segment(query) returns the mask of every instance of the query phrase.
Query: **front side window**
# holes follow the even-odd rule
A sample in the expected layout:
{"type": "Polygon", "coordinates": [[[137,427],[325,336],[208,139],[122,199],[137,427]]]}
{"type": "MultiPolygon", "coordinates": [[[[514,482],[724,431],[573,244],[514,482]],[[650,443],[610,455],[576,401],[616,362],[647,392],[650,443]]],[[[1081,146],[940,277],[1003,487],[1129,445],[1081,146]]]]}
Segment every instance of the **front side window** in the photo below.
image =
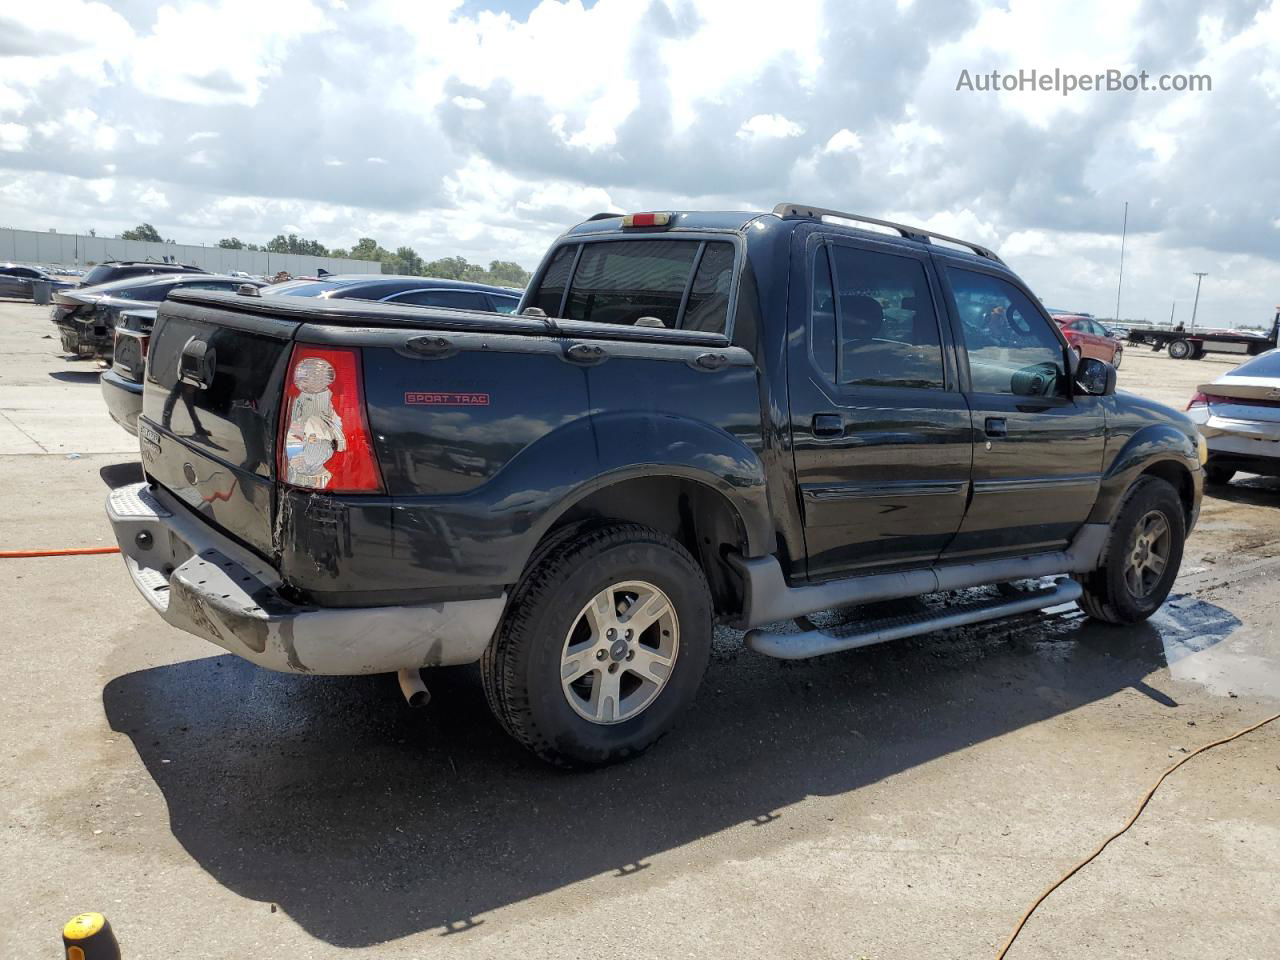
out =
{"type": "Polygon", "coordinates": [[[975,392],[1027,396],[1064,396],[1067,376],[1062,345],[1045,320],[1021,291],[1003,279],[955,267],[947,267],[963,334],[969,363],[972,388],[975,392]]]}
{"type": "Polygon", "coordinates": [[[492,308],[495,312],[503,314],[513,314],[518,306],[519,299],[515,297],[511,297],[496,295],[490,295],[489,299],[492,304],[492,308]]]}
{"type": "Polygon", "coordinates": [[[660,238],[656,239],[599,241],[575,246],[563,247],[555,253],[530,304],[546,311],[548,315],[587,322],[632,325],[643,320],[645,325],[719,333],[725,332],[733,281],[734,246],[727,242],[660,238]]]}
{"type": "Polygon", "coordinates": [[[838,245],[829,247],[833,275],[836,324],[835,362],[837,383],[849,385],[933,388],[943,389],[945,383],[939,326],[925,268],[917,259],[838,245]]]}

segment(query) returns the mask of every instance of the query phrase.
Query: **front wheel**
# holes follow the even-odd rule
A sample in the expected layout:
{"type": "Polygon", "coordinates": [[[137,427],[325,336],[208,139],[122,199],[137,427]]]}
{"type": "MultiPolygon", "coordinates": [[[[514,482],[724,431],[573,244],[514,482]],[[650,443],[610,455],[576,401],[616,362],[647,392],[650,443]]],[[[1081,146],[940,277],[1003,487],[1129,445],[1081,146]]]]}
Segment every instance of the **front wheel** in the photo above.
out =
{"type": "Polygon", "coordinates": [[[1130,490],[1116,516],[1100,568],[1077,577],[1084,590],[1078,605],[1092,618],[1115,624],[1129,624],[1144,621],[1163,604],[1176,578],[1181,562],[1185,538],[1185,517],[1177,491],[1163,479],[1147,476],[1139,479],[1130,490]]]}
{"type": "Polygon", "coordinates": [[[1118,349],[1113,353],[1112,366],[1117,370],[1120,368],[1123,355],[1123,351],[1118,349]]]}
{"type": "Polygon", "coordinates": [[[652,529],[628,522],[587,529],[554,541],[536,555],[529,571],[514,592],[503,622],[481,661],[486,693],[493,712],[508,733],[546,761],[561,766],[599,766],[639,754],[664,735],[693,700],[709,660],[712,626],[710,593],[701,568],[677,541],[652,529]]]}

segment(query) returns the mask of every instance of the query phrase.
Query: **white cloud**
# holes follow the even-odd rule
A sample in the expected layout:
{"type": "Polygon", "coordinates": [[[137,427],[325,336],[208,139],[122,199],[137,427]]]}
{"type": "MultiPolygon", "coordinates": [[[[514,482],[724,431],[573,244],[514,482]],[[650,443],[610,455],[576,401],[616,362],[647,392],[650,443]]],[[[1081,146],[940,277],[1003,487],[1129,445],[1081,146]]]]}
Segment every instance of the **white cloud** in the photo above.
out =
{"type": "Polygon", "coordinates": [[[168,236],[207,242],[232,234],[261,242],[288,226],[336,247],[373,235],[385,246],[413,245],[425,256],[517,259],[531,267],[548,241],[574,220],[602,209],[765,208],[787,198],[917,222],[994,246],[1048,299],[1104,313],[1115,299],[1112,278],[1122,204],[1131,203],[1125,303],[1154,316],[1166,295],[1159,267],[1210,269],[1214,283],[1200,311],[1216,323],[1259,315],[1280,287],[1280,243],[1274,197],[1280,196],[1280,69],[1272,51],[1280,29],[1280,1],[1205,0],[1191,16],[1103,0],[1073,6],[1018,0],[964,4],[898,2],[851,17],[821,0],[746,5],[737,0],[543,0],[521,17],[456,0],[371,0],[350,10],[336,0],[171,0],[153,7],[72,0],[43,0],[39,19],[0,9],[0,207],[10,222],[117,231],[148,218],[168,236]],[[987,95],[955,91],[958,72],[1033,67],[1083,72],[1111,68],[1208,72],[1215,81],[1212,95],[987,95]]]}
{"type": "Polygon", "coordinates": [[[739,139],[770,139],[796,137],[805,132],[803,127],[780,114],[774,114],[757,114],[744,121],[736,135],[739,139]]]}
{"type": "Polygon", "coordinates": [[[0,151],[14,152],[23,151],[30,139],[30,130],[21,124],[13,123],[0,123],[0,151]]]}
{"type": "Polygon", "coordinates": [[[823,149],[824,153],[832,153],[855,152],[862,148],[862,140],[856,132],[845,128],[838,131],[829,138],[823,149]]]}

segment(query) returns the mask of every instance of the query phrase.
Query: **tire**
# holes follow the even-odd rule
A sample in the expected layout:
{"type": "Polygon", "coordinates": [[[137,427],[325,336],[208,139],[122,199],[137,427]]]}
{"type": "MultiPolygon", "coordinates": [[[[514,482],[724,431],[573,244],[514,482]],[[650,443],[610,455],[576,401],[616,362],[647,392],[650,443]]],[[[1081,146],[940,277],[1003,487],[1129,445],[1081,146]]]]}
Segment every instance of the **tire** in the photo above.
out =
{"type": "Polygon", "coordinates": [[[1206,482],[1212,485],[1224,485],[1228,484],[1237,471],[1233,468],[1211,464],[1205,466],[1205,472],[1206,482]]]}
{"type": "Polygon", "coordinates": [[[1191,356],[1193,351],[1192,346],[1187,340],[1179,339],[1170,343],[1168,347],[1168,353],[1171,358],[1176,359],[1186,359],[1191,356]]]}
{"type": "Polygon", "coordinates": [[[502,623],[480,663],[488,703],[502,727],[515,739],[544,760],[560,767],[600,766],[637,756],[663,736],[693,701],[709,660],[712,630],[712,600],[703,571],[684,547],[667,535],[631,522],[582,528],[552,540],[540,547],[513,593],[502,623]],[[628,643],[624,635],[627,618],[662,608],[668,610],[628,643]],[[563,670],[586,666],[587,674],[562,684],[563,670]],[[644,662],[652,662],[654,674],[639,672],[644,662]],[[613,640],[604,625],[618,634],[613,640]]]}
{"type": "Polygon", "coordinates": [[[1123,355],[1123,350],[1118,349],[1113,353],[1112,365],[1115,369],[1119,370],[1120,368],[1123,355]]]}
{"type": "Polygon", "coordinates": [[[1147,476],[1139,479],[1129,490],[1116,515],[1100,566],[1097,570],[1076,577],[1085,591],[1077,603],[1089,617],[1113,624],[1131,624],[1144,621],[1163,604],[1176,578],[1182,557],[1185,538],[1185,518],[1178,494],[1169,483],[1159,478],[1147,476]],[[1164,564],[1148,585],[1146,581],[1147,568],[1139,570],[1138,580],[1143,582],[1141,592],[1133,590],[1129,562],[1132,557],[1156,555],[1164,554],[1164,564]],[[1161,545],[1156,541],[1150,550],[1143,550],[1138,540],[1139,536],[1150,537],[1153,529],[1151,517],[1158,515],[1167,527],[1168,540],[1161,545]]]}

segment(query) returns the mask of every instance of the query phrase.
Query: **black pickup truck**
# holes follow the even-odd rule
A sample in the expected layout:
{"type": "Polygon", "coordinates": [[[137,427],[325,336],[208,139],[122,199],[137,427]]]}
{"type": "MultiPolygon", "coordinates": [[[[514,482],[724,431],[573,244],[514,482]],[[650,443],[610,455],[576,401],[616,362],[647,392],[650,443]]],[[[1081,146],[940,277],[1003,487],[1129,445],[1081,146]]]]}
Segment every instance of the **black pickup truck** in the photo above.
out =
{"type": "Polygon", "coordinates": [[[905,225],[786,203],[767,213],[601,214],[569,230],[548,251],[515,316],[423,307],[178,291],[160,306],[147,361],[139,436],[146,483],[113,491],[107,509],[134,583],[165,620],[269,669],[316,674],[397,673],[410,701],[426,699],[419,668],[479,662],[489,703],[504,728],[543,758],[564,765],[602,764],[638,753],[660,737],[692,700],[707,664],[714,621],[742,627],[750,649],[782,659],[808,657],[1077,600],[1089,615],[1115,624],[1142,621],[1165,601],[1199,510],[1204,451],[1188,418],[1159,404],[1115,392],[1115,370],[1098,360],[1078,360],[1036,298],[990,250],[905,225]],[[909,614],[816,628],[810,613],[986,585],[1002,586],[909,614]],[[1046,587],[1024,581],[1063,575],[1046,587]]]}

